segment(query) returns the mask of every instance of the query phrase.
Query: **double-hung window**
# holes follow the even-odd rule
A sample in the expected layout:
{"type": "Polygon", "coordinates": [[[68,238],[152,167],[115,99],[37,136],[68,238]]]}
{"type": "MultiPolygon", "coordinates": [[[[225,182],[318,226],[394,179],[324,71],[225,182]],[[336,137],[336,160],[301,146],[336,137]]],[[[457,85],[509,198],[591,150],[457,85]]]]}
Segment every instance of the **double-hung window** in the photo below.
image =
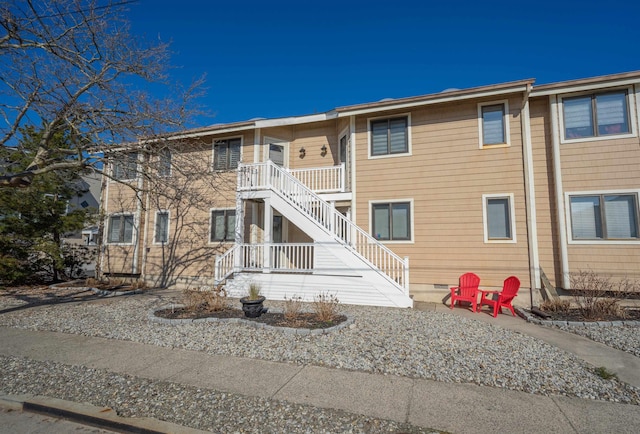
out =
{"type": "Polygon", "coordinates": [[[210,240],[211,242],[222,241],[235,241],[235,227],[236,215],[235,210],[230,210],[211,210],[211,233],[210,240]]]}
{"type": "Polygon", "coordinates": [[[571,229],[573,240],[635,240],[639,239],[638,220],[638,207],[637,194],[598,194],[596,195],[570,195],[571,229]]]}
{"type": "Polygon", "coordinates": [[[113,215],[109,217],[107,240],[109,244],[130,244],[133,242],[134,224],[134,216],[130,214],[113,215]]]}
{"type": "Polygon", "coordinates": [[[411,202],[392,202],[390,203],[374,203],[371,205],[372,209],[372,216],[371,216],[373,235],[377,240],[386,241],[406,241],[411,240],[411,202]]]}
{"type": "Polygon", "coordinates": [[[137,178],[137,169],[138,153],[128,153],[126,154],[120,155],[113,157],[112,164],[112,175],[115,179],[120,180],[129,180],[137,178]]]}
{"type": "Polygon", "coordinates": [[[564,138],[568,140],[575,139],[625,134],[630,133],[628,95],[627,90],[565,98],[562,100],[564,127],[564,138]]]}
{"type": "Polygon", "coordinates": [[[241,141],[240,137],[235,139],[231,139],[216,141],[214,144],[214,170],[232,170],[237,168],[240,160],[241,141]]]}
{"type": "Polygon", "coordinates": [[[482,104],[478,105],[478,113],[480,136],[480,148],[501,145],[509,145],[508,107],[508,103],[505,101],[503,102],[482,104]]]}
{"type": "Polygon", "coordinates": [[[385,119],[370,120],[370,135],[371,139],[370,148],[370,152],[371,156],[378,156],[409,153],[409,121],[408,116],[385,119]]]}
{"type": "Polygon", "coordinates": [[[484,238],[485,242],[492,243],[490,242],[516,243],[513,194],[508,194],[491,194],[483,195],[484,238]]]}
{"type": "Polygon", "coordinates": [[[169,220],[169,213],[166,211],[160,211],[156,213],[155,228],[154,239],[154,243],[159,244],[163,244],[168,242],[169,220]]]}

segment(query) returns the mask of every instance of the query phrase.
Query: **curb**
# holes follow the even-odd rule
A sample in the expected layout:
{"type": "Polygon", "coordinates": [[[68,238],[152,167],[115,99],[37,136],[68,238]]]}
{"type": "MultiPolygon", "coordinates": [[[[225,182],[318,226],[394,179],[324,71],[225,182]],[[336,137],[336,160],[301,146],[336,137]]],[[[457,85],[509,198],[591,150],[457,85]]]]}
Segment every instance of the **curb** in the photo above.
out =
{"type": "Polygon", "coordinates": [[[597,327],[620,326],[628,325],[631,326],[640,326],[640,321],[632,320],[610,321],[588,321],[590,322],[576,321],[546,320],[540,318],[521,308],[515,307],[516,313],[528,322],[539,325],[548,326],[557,326],[580,327],[597,327]]]}
{"type": "Polygon", "coordinates": [[[118,416],[114,410],[108,407],[99,407],[85,403],[78,403],[55,398],[31,395],[0,395],[0,407],[16,411],[23,411],[37,413],[64,419],[95,427],[133,433],[152,434],[170,433],[193,434],[202,434],[207,432],[147,417],[136,418],[118,416]]]}
{"type": "MultiPolygon", "coordinates": [[[[311,329],[303,328],[297,328],[274,326],[240,318],[216,318],[212,317],[193,319],[172,319],[162,318],[155,315],[156,312],[165,309],[183,307],[181,304],[172,304],[153,309],[149,312],[148,317],[149,321],[170,325],[175,325],[196,323],[209,322],[217,323],[219,322],[236,323],[245,325],[259,329],[275,330],[286,334],[297,335],[321,335],[335,332],[344,328],[350,326],[354,323],[354,319],[348,315],[344,315],[347,319],[343,322],[334,326],[326,328],[311,329]]],[[[271,311],[275,313],[282,313],[278,311],[271,311]]]]}

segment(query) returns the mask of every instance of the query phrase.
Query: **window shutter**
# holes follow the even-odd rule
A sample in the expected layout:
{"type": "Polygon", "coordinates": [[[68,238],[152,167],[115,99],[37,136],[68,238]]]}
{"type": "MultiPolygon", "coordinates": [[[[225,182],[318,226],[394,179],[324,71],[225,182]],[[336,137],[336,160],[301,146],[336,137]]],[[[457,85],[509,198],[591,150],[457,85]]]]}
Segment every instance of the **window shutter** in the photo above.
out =
{"type": "Polygon", "coordinates": [[[402,153],[408,151],[407,134],[407,118],[400,118],[398,119],[391,119],[389,122],[389,137],[390,135],[389,144],[390,147],[389,152],[392,153],[402,153]]]}
{"type": "Polygon", "coordinates": [[[600,207],[600,200],[598,196],[579,196],[571,198],[571,210],[572,232],[574,239],[595,239],[602,238],[602,227],[600,207]]]}
{"type": "Polygon", "coordinates": [[[498,105],[486,106],[482,107],[483,125],[483,144],[486,145],[506,143],[505,137],[504,118],[504,105],[498,105]]]}
{"type": "Polygon", "coordinates": [[[613,195],[609,196],[605,196],[605,216],[607,232],[607,238],[619,239],[638,238],[637,228],[635,196],[629,195],[613,195]]]}
{"type": "Polygon", "coordinates": [[[383,155],[388,153],[388,123],[386,120],[384,121],[371,122],[372,147],[371,154],[375,156],[376,155],[383,155]]]}
{"type": "Polygon", "coordinates": [[[493,198],[487,200],[487,227],[489,239],[511,239],[509,198],[493,198]]]}

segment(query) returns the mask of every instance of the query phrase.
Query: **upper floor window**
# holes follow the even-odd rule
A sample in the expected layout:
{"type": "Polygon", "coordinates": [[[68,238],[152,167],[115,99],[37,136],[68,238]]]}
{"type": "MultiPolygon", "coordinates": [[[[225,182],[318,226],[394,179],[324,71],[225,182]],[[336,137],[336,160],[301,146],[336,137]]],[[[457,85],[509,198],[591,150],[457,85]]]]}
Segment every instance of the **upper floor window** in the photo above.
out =
{"type": "Polygon", "coordinates": [[[409,123],[408,116],[403,116],[394,118],[370,120],[370,152],[371,156],[377,156],[395,154],[409,153],[409,123]]]}
{"type": "Polygon", "coordinates": [[[484,147],[498,145],[509,145],[509,128],[507,115],[508,113],[508,103],[506,102],[479,104],[478,108],[480,136],[480,148],[484,147]]]}
{"type": "Polygon", "coordinates": [[[211,242],[218,241],[231,241],[235,240],[235,217],[236,215],[235,210],[228,209],[224,210],[211,210],[211,233],[210,240],[211,242]]]}
{"type": "Polygon", "coordinates": [[[241,138],[222,140],[214,142],[214,170],[229,170],[236,169],[240,160],[241,141],[241,138]]]}
{"type": "Polygon", "coordinates": [[[411,239],[411,206],[410,202],[393,202],[389,203],[372,203],[372,222],[373,236],[378,240],[388,241],[399,240],[406,241],[411,239]]]}
{"type": "Polygon", "coordinates": [[[575,195],[569,196],[570,206],[572,238],[576,240],[618,240],[639,239],[638,221],[637,194],[598,194],[596,195],[575,195]]]}
{"type": "Polygon", "coordinates": [[[112,161],[112,175],[115,179],[120,180],[126,180],[135,179],[137,176],[137,171],[138,153],[128,153],[115,156],[112,161]]]}
{"type": "Polygon", "coordinates": [[[575,139],[613,135],[626,134],[631,132],[629,120],[629,112],[627,90],[605,93],[595,94],[566,98],[562,99],[564,124],[564,139],[575,139]]]}
{"type": "Polygon", "coordinates": [[[130,244],[133,242],[134,222],[134,218],[133,214],[122,214],[120,215],[114,215],[109,217],[108,226],[107,242],[115,244],[130,244]]]}
{"type": "Polygon", "coordinates": [[[158,161],[158,175],[161,177],[169,177],[171,174],[172,155],[170,150],[166,148],[159,150],[158,161]]]}

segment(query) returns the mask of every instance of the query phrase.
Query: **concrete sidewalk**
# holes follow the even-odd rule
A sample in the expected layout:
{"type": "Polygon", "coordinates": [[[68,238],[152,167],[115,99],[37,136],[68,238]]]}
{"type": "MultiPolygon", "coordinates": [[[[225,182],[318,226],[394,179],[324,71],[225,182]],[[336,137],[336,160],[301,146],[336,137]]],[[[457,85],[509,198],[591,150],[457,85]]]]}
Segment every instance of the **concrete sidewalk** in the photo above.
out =
{"type": "Polygon", "coordinates": [[[327,408],[331,408],[456,433],[533,432],[576,433],[635,433],[640,431],[640,407],[636,406],[564,397],[548,397],[470,384],[455,384],[387,375],[381,375],[319,367],[205,354],[201,352],[165,348],[131,342],[59,333],[0,327],[0,354],[84,366],[151,379],[178,383],[251,396],[256,396],[327,408]]]}

